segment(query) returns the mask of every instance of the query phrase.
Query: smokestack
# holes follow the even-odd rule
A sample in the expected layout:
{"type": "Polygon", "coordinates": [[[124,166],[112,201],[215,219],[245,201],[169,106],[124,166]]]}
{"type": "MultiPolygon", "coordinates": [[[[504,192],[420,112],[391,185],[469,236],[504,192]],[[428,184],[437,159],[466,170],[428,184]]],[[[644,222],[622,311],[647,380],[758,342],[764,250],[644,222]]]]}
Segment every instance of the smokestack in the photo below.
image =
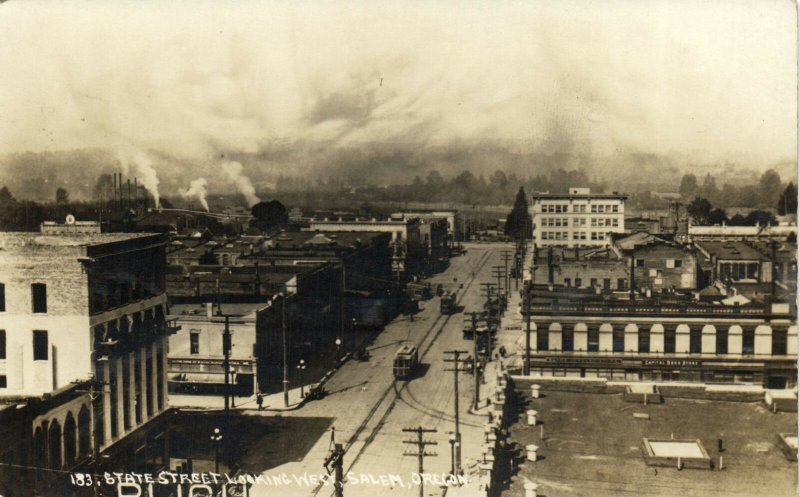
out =
{"type": "Polygon", "coordinates": [[[131,199],[131,184],[130,179],[127,179],[127,202],[126,209],[130,209],[131,199]]]}
{"type": "Polygon", "coordinates": [[[116,209],[117,183],[117,174],[115,171],[113,174],[112,199],[112,210],[116,209]]]}

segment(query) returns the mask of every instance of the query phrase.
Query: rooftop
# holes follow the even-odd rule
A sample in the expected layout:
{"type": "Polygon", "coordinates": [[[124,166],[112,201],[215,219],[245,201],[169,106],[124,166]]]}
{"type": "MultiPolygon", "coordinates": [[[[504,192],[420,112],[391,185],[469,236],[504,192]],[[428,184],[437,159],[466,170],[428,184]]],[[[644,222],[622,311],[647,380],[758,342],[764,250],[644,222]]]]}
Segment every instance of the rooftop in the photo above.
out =
{"type": "Polygon", "coordinates": [[[696,242],[696,245],[703,251],[721,260],[765,260],[768,258],[758,250],[746,243],[741,241],[734,241],[718,242],[696,242]]]}
{"type": "MultiPolygon", "coordinates": [[[[220,305],[222,312],[221,316],[216,315],[217,308],[214,306],[214,318],[225,316],[237,317],[254,316],[257,311],[267,306],[265,302],[257,302],[255,303],[224,303],[220,305]]],[[[202,318],[207,318],[207,306],[203,303],[193,303],[189,304],[172,304],[169,308],[169,317],[194,316],[202,318]]]]}
{"type": "Polygon", "coordinates": [[[539,427],[527,426],[524,414],[509,429],[510,437],[520,448],[532,443],[539,447],[539,461],[524,461],[509,487],[501,493],[505,497],[521,497],[525,495],[523,484],[528,480],[538,483],[541,494],[551,497],[582,495],[607,496],[635,495],[695,497],[713,495],[725,496],[796,495],[797,465],[787,460],[776,444],[778,433],[796,433],[797,413],[770,413],[762,404],[667,398],[664,404],[637,404],[625,402],[621,395],[574,393],[548,391],[539,400],[529,400],[526,391],[519,391],[528,405],[517,404],[516,410],[535,409],[546,438],[542,441],[539,427]],[[699,439],[715,464],[714,471],[646,466],[640,448],[643,438],[668,440],[677,439],[699,439]],[[719,471],[718,440],[721,436],[724,443],[724,471],[719,471]],[[634,413],[648,414],[648,419],[635,419],[634,413]]]}
{"type": "Polygon", "coordinates": [[[35,232],[0,232],[0,249],[9,249],[34,246],[45,247],[81,247],[99,245],[138,239],[142,239],[161,235],[149,233],[73,233],[53,235],[45,235],[35,232]]]}

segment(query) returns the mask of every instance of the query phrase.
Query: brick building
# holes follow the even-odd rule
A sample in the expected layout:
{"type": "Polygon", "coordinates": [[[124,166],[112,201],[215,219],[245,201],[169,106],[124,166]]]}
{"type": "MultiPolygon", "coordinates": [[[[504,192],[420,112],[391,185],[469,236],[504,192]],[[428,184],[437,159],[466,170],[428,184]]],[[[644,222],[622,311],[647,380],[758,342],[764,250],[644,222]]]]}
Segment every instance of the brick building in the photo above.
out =
{"type": "Polygon", "coordinates": [[[63,474],[54,470],[73,470],[86,464],[98,453],[114,454],[109,463],[123,465],[125,470],[163,468],[168,464],[165,437],[157,421],[168,407],[166,374],[167,336],[174,329],[166,323],[164,279],[166,239],[162,235],[78,233],[48,230],[48,234],[0,232],[0,402],[21,406],[15,410],[26,428],[20,438],[30,440],[30,449],[16,456],[41,469],[14,475],[4,484],[24,484],[45,493],[63,474]],[[162,449],[151,449],[147,458],[136,453],[142,441],[160,437],[162,449]],[[127,443],[133,438],[138,439],[135,448],[127,443]]]}
{"type": "Polygon", "coordinates": [[[533,285],[530,301],[523,304],[523,313],[530,311],[529,364],[531,374],[549,377],[602,378],[633,381],[672,381],[763,385],[770,388],[789,388],[797,385],[797,341],[796,308],[794,304],[751,304],[735,306],[698,302],[688,297],[668,295],[630,300],[626,296],[598,295],[590,291],[533,285]]]}
{"type": "Polygon", "coordinates": [[[630,291],[632,278],[634,289],[641,293],[677,291],[686,293],[697,289],[697,256],[692,246],[685,246],[641,232],[612,241],[608,247],[592,249],[582,248],[547,247],[536,251],[536,264],[533,277],[535,283],[550,283],[569,287],[621,292],[630,291]]]}

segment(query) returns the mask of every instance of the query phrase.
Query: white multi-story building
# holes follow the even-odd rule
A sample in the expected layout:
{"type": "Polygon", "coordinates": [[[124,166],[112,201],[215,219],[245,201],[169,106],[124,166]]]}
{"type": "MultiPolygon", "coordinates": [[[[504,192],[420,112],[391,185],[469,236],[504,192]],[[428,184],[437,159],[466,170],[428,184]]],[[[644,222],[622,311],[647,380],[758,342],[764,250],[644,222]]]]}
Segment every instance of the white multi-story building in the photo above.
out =
{"type": "MultiPolygon", "coordinates": [[[[128,436],[136,440],[136,447],[142,446],[143,428],[168,409],[167,378],[168,327],[166,320],[166,295],[164,290],[166,237],[158,234],[108,234],[50,226],[42,233],[0,233],[0,410],[14,405],[14,412],[21,413],[21,444],[28,437],[31,446],[12,456],[0,450],[0,462],[17,464],[18,470],[0,472],[0,493],[8,495],[16,485],[37,487],[37,494],[49,495],[59,476],[80,466],[112,446],[121,447],[128,436]],[[24,468],[45,468],[56,471],[37,470],[35,479],[27,480],[24,468]]],[[[164,450],[151,449],[148,468],[169,463],[164,450]]]]}
{"type": "Polygon", "coordinates": [[[624,233],[624,211],[627,195],[618,193],[606,194],[592,194],[589,188],[570,188],[569,193],[558,194],[538,193],[533,195],[530,211],[532,216],[534,241],[537,246],[604,246],[610,244],[610,233],[624,233]]]}

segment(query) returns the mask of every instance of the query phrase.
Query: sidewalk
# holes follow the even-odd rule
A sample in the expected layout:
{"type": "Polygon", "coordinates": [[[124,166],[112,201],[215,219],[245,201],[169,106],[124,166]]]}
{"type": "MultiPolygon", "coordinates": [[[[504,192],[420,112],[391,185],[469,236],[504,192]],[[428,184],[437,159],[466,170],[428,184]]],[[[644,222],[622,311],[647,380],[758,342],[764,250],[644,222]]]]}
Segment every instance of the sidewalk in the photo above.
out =
{"type": "MultiPolygon", "coordinates": [[[[521,295],[515,288],[512,281],[507,308],[501,319],[501,324],[496,334],[496,344],[495,351],[504,346],[507,352],[505,358],[495,359],[486,364],[485,384],[481,384],[479,403],[480,408],[476,411],[470,408],[467,420],[474,421],[474,425],[465,425],[462,431],[462,467],[469,480],[469,484],[459,487],[447,487],[446,494],[452,497],[484,497],[486,493],[487,480],[481,477],[483,464],[485,439],[484,425],[489,422],[489,412],[496,416],[496,411],[492,397],[496,395],[498,384],[498,373],[502,374],[511,365],[521,362],[520,348],[515,344],[524,333],[525,325],[521,310],[521,295]]],[[[530,258],[526,253],[525,260],[525,271],[530,267],[530,258]]],[[[522,288],[522,280],[519,287],[522,288]]]]}

